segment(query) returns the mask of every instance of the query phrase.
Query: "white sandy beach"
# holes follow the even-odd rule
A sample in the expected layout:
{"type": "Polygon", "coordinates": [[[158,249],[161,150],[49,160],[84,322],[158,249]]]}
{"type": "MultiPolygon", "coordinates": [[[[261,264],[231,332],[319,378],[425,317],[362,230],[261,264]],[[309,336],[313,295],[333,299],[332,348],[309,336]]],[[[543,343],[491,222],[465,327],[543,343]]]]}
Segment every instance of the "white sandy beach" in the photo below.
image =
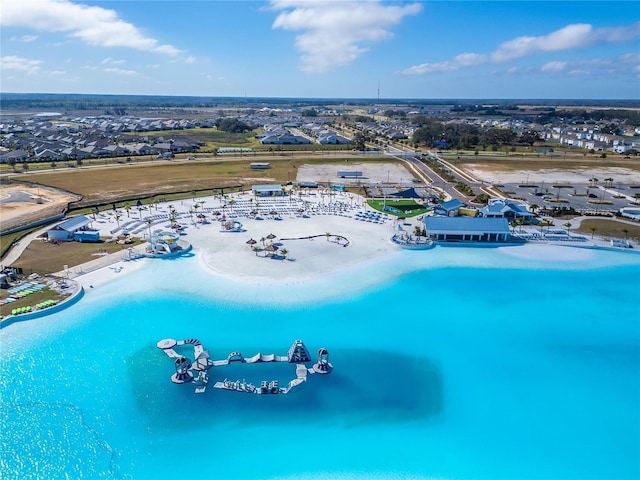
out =
{"type": "MultiPolygon", "coordinates": [[[[279,215],[282,220],[275,220],[269,213],[260,215],[263,221],[237,215],[236,220],[242,223],[242,232],[224,232],[220,216],[208,214],[206,223],[193,221],[189,212],[196,202],[216,211],[222,211],[221,205],[233,198],[240,202],[249,200],[250,194],[235,194],[225,200],[211,197],[175,202],[173,206],[184,230],[181,238],[193,246],[193,254],[197,256],[202,267],[213,274],[236,282],[269,285],[295,284],[383,259],[401,250],[389,240],[398,228],[394,217],[388,216],[376,223],[354,219],[356,212],[365,212],[361,198],[339,193],[330,200],[317,195],[299,197],[289,206],[287,198],[279,200],[267,199],[259,209],[266,212],[276,203],[282,211],[285,205],[288,211],[279,215]],[[264,249],[272,243],[280,250],[287,249],[287,255],[268,256],[264,249]],[[256,253],[247,242],[253,238],[262,250],[256,253]],[[303,203],[308,219],[296,212],[303,203]],[[329,204],[343,211],[330,212],[329,204]],[[270,234],[275,235],[273,239],[266,239],[270,234]]],[[[141,268],[153,259],[124,260],[124,254],[113,254],[118,257],[107,266],[91,269],[75,268],[75,280],[89,289],[141,268]]],[[[117,224],[112,216],[106,213],[93,226],[100,229],[101,235],[109,236],[117,224]]],[[[167,213],[170,208],[168,204],[142,212],[142,216],[167,213]]],[[[152,226],[152,230],[160,229],[169,230],[169,221],[152,226]]],[[[408,222],[403,228],[410,233],[419,221],[408,222]]],[[[224,211],[233,218],[235,206],[224,211]]],[[[147,237],[147,228],[138,234],[147,237]]],[[[129,215],[138,219],[138,212],[129,215]]]]}
{"type": "MultiPolygon", "coordinates": [[[[181,238],[193,246],[192,254],[196,256],[203,270],[215,276],[240,284],[273,286],[309,283],[359,266],[364,267],[384,262],[401,253],[403,249],[389,240],[398,229],[398,222],[395,217],[382,215],[378,222],[358,220],[356,215],[366,213],[363,198],[342,192],[330,197],[314,192],[308,195],[260,200],[259,208],[255,206],[249,193],[235,194],[223,199],[216,197],[200,198],[175,202],[172,206],[184,228],[181,238]],[[222,214],[214,215],[215,211],[224,213],[227,218],[241,222],[243,232],[223,232],[222,214]],[[286,255],[269,256],[264,249],[271,244],[287,251],[286,255]],[[262,220],[244,217],[250,201],[252,210],[259,209],[262,220]],[[206,216],[206,221],[202,224],[193,213],[195,204],[206,216]],[[261,250],[256,253],[248,243],[251,238],[261,250]],[[279,211],[278,221],[268,212],[279,211]],[[298,210],[305,209],[305,218],[298,210]],[[271,240],[267,238],[270,234],[276,236],[271,240]]],[[[82,284],[87,291],[104,283],[126,275],[156,260],[147,258],[140,258],[133,261],[126,260],[126,250],[107,259],[93,261],[94,265],[71,268],[74,279],[82,284]]],[[[581,263],[588,261],[592,254],[588,250],[571,248],[558,242],[554,245],[535,243],[520,247],[500,247],[508,257],[539,261],[546,265],[559,261],[581,263]]],[[[164,219],[149,228],[140,219],[151,215],[168,217],[170,206],[167,204],[122,216],[134,226],[139,223],[137,235],[146,237],[149,230],[170,230],[169,220],[164,219]]],[[[93,225],[101,230],[101,235],[108,237],[117,225],[111,212],[104,212],[93,225]]],[[[413,233],[415,225],[422,225],[421,221],[413,218],[400,225],[407,233],[413,233]]],[[[605,240],[596,237],[576,246],[609,246],[605,240]]],[[[421,263],[424,256],[417,252],[416,262],[421,263]]],[[[389,272],[377,272],[374,276],[385,277],[389,272]]],[[[404,265],[404,269],[411,271],[412,265],[404,265]]],[[[429,263],[438,263],[431,255],[429,263]]],[[[137,249],[144,249],[145,243],[137,249]]]]}

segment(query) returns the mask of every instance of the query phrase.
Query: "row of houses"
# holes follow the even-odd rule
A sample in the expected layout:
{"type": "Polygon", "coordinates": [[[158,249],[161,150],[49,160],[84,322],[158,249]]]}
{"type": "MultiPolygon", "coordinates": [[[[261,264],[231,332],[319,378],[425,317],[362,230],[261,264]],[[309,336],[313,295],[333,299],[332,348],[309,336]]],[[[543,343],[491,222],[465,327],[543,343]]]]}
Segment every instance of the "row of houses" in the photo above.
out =
{"type": "Polygon", "coordinates": [[[197,142],[192,142],[179,139],[155,139],[144,137],[120,135],[113,135],[107,136],[94,131],[75,132],[63,131],[54,126],[40,128],[31,134],[27,133],[20,134],[14,133],[5,134],[0,143],[0,163],[13,163],[82,160],[88,158],[103,158],[127,156],[152,155],[157,155],[169,152],[173,154],[195,152],[201,145],[197,142]]]}
{"type": "Polygon", "coordinates": [[[554,142],[564,146],[600,151],[610,151],[621,154],[633,149],[640,150],[640,138],[636,137],[626,137],[602,132],[584,127],[569,128],[556,127],[545,133],[545,140],[549,142],[554,142]]]}
{"type": "Polygon", "coordinates": [[[351,140],[338,134],[334,131],[329,129],[322,123],[308,123],[301,125],[297,122],[290,122],[284,123],[281,121],[267,124],[263,126],[263,133],[257,136],[260,140],[262,144],[277,144],[282,145],[286,144],[295,145],[316,143],[326,145],[350,144],[351,140]]]}
{"type": "Polygon", "coordinates": [[[339,144],[350,144],[352,140],[338,134],[334,131],[329,129],[322,123],[308,123],[300,127],[305,133],[314,138],[316,143],[325,145],[330,144],[336,145],[339,144]]]}

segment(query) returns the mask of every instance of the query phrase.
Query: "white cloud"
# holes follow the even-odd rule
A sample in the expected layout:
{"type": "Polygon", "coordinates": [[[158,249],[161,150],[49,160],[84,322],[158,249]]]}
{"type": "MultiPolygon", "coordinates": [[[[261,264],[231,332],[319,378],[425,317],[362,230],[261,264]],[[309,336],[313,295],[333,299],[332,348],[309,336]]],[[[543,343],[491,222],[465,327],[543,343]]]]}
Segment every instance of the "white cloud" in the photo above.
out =
{"type": "Polygon", "coordinates": [[[565,50],[575,48],[586,45],[592,42],[594,37],[591,25],[585,24],[569,25],[547,35],[538,37],[526,36],[519,37],[501,44],[490,56],[491,61],[497,63],[505,62],[532,55],[540,52],[565,50]]]}
{"type": "Polygon", "coordinates": [[[545,64],[541,67],[541,71],[544,72],[558,72],[564,70],[567,65],[567,62],[557,61],[552,61],[554,62],[549,62],[545,64]]]}
{"type": "Polygon", "coordinates": [[[640,53],[634,52],[635,53],[630,53],[620,56],[619,60],[624,63],[629,63],[640,64],[640,53]]]}
{"type": "Polygon", "coordinates": [[[101,61],[102,66],[103,65],[107,65],[105,64],[114,65],[121,64],[125,63],[125,60],[119,59],[121,60],[116,60],[109,57],[108,57],[101,61]]]}
{"type": "Polygon", "coordinates": [[[635,74],[640,72],[640,53],[627,53],[614,58],[603,58],[579,59],[568,61],[556,61],[548,62],[540,66],[532,66],[520,67],[512,66],[502,71],[497,71],[494,73],[498,75],[509,74],[525,74],[529,75],[541,73],[563,75],[581,76],[589,75],[594,76],[601,75],[622,75],[635,74]]]}
{"type": "Polygon", "coordinates": [[[107,47],[124,47],[170,55],[178,55],[181,51],[170,45],[162,45],[155,39],[144,35],[136,26],[120,19],[116,11],[100,7],[74,3],[68,0],[0,0],[2,15],[0,19],[0,25],[31,28],[38,31],[57,32],[67,32],[72,37],[77,38],[89,45],[107,47]]]}
{"type": "Polygon", "coordinates": [[[38,39],[40,37],[36,35],[24,35],[20,37],[16,36],[11,36],[10,41],[20,42],[29,43],[34,41],[38,39]]]}
{"type": "Polygon", "coordinates": [[[113,73],[121,75],[132,76],[136,75],[139,73],[137,71],[131,70],[127,70],[115,67],[110,67],[108,68],[104,68],[103,71],[109,73],[113,73]]]}
{"type": "Polygon", "coordinates": [[[28,59],[16,56],[4,56],[0,58],[0,71],[8,71],[10,70],[23,72],[29,75],[36,74],[40,69],[41,61],[28,59]]]}
{"type": "MultiPolygon", "coordinates": [[[[582,48],[605,43],[622,43],[631,41],[640,36],[640,21],[631,25],[621,27],[594,29],[590,24],[578,24],[568,25],[547,35],[539,36],[523,36],[501,43],[491,54],[463,53],[447,61],[414,65],[398,73],[407,74],[428,74],[446,71],[451,71],[466,67],[490,63],[504,63],[545,52],[563,51],[578,48],[582,48]]],[[[549,62],[548,69],[558,68],[564,62],[549,62]]]]}
{"type": "Polygon", "coordinates": [[[272,0],[271,5],[274,10],[281,11],[271,27],[303,32],[296,37],[295,43],[296,49],[301,52],[301,69],[306,72],[325,72],[337,67],[349,65],[368,50],[367,45],[394,37],[390,28],[400,23],[405,16],[417,14],[421,9],[421,5],[416,3],[402,6],[398,5],[384,5],[377,1],[356,2],[307,0],[272,0]]]}

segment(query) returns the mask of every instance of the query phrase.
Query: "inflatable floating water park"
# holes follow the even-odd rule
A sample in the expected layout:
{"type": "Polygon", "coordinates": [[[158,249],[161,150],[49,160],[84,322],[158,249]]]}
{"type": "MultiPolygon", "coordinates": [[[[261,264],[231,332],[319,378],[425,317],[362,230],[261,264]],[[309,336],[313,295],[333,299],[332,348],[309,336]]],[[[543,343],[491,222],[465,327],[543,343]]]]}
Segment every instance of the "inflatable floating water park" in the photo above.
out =
{"type": "Polygon", "coordinates": [[[213,367],[221,367],[236,363],[254,364],[268,362],[284,362],[295,365],[295,377],[284,387],[280,387],[277,380],[264,380],[257,386],[242,380],[231,381],[227,379],[213,383],[213,388],[230,391],[258,394],[287,394],[307,381],[308,376],[314,374],[325,375],[331,373],[333,366],[328,362],[329,354],[325,347],[318,350],[317,361],[309,368],[306,364],[312,362],[309,352],[301,340],[295,340],[286,355],[264,354],[258,353],[251,357],[246,358],[239,352],[231,352],[225,359],[217,360],[212,360],[200,341],[196,339],[179,340],[169,339],[164,339],[157,342],[157,347],[174,361],[175,372],[171,377],[172,382],[177,384],[190,383],[195,384],[195,393],[204,393],[209,383],[210,372],[213,367]],[[193,361],[179,352],[189,347],[193,348],[193,361]]]}

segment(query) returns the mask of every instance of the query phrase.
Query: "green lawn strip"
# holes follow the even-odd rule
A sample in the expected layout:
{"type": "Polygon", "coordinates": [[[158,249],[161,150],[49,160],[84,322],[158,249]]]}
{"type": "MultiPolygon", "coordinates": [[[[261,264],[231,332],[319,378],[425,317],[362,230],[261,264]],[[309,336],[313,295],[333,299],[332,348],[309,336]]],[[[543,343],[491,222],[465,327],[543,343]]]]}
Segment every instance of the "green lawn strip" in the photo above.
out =
{"type": "Polygon", "coordinates": [[[449,152],[439,154],[439,156],[451,163],[462,168],[469,163],[490,171],[514,172],[515,171],[548,169],[563,170],[577,168],[607,168],[616,167],[640,171],[640,162],[615,155],[611,155],[604,159],[594,155],[584,155],[580,153],[574,153],[551,155],[538,154],[533,152],[529,152],[505,155],[504,153],[498,154],[494,152],[484,152],[479,155],[449,152]]]}
{"type": "Polygon", "coordinates": [[[586,219],[581,221],[579,228],[570,230],[573,232],[577,232],[589,237],[593,235],[610,238],[627,239],[640,239],[640,225],[632,225],[625,223],[619,222],[615,220],[603,219],[586,219]]]}
{"type": "Polygon", "coordinates": [[[413,200],[407,199],[368,199],[367,204],[378,211],[401,217],[414,217],[426,213],[428,209],[413,200]],[[388,207],[387,211],[384,207],[388,207]]]}

